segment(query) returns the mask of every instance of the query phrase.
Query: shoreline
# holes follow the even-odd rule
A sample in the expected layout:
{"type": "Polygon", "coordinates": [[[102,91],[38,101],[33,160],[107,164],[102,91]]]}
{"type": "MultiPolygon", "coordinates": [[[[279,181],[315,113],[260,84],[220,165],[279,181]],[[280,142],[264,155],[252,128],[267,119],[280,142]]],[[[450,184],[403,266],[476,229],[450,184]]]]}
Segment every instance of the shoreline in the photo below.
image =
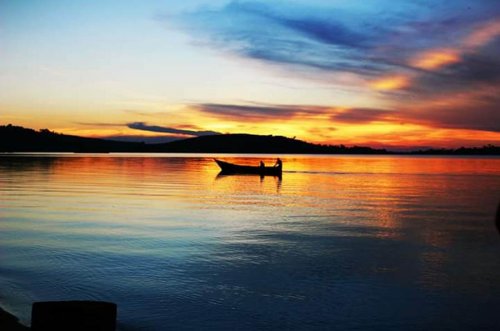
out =
{"type": "Polygon", "coordinates": [[[10,331],[27,331],[31,329],[29,327],[24,325],[19,322],[19,318],[7,311],[1,307],[0,308],[0,328],[1,330],[10,331]]]}

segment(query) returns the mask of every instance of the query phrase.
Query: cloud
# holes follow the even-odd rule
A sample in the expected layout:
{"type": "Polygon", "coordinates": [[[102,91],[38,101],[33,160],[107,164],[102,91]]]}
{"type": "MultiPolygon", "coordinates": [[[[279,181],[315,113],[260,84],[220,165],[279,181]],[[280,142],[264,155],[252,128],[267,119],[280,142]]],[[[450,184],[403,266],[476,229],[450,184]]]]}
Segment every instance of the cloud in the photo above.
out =
{"type": "Polygon", "coordinates": [[[452,92],[461,93],[473,90],[483,89],[483,85],[488,85],[497,91],[491,94],[498,94],[500,83],[500,59],[498,55],[500,52],[500,38],[490,44],[474,52],[467,52],[460,55],[460,61],[454,61],[443,66],[439,71],[433,72],[422,72],[418,75],[414,75],[411,79],[411,84],[408,84],[406,91],[415,97],[424,98],[434,97],[441,94],[446,95],[452,92]]]}
{"type": "Polygon", "coordinates": [[[387,91],[404,89],[408,87],[411,83],[410,77],[405,75],[394,75],[386,76],[375,79],[368,84],[373,89],[383,91],[387,91]]]}
{"type": "Polygon", "coordinates": [[[186,139],[186,136],[167,136],[163,135],[157,136],[153,136],[131,135],[110,135],[108,136],[104,136],[99,138],[117,141],[132,142],[143,142],[147,144],[166,143],[171,142],[177,140],[186,139]]]}
{"type": "Polygon", "coordinates": [[[330,117],[333,122],[354,123],[359,124],[363,123],[368,123],[376,121],[393,121],[392,116],[397,115],[395,111],[387,110],[383,109],[363,108],[350,108],[338,111],[330,117]]]}
{"type": "Polygon", "coordinates": [[[222,104],[199,104],[194,107],[200,111],[214,115],[218,118],[225,119],[230,119],[240,121],[247,121],[278,120],[319,116],[323,118],[326,116],[333,122],[352,123],[362,124],[375,121],[392,120],[390,117],[398,113],[391,110],[371,108],[349,108],[333,106],[329,107],[325,106],[289,105],[270,104],[262,105],[244,105],[222,104]]]}
{"type": "MultiPolygon", "coordinates": [[[[185,139],[185,136],[200,136],[222,134],[215,131],[209,131],[199,130],[199,128],[193,125],[180,125],[176,128],[152,125],[148,125],[147,123],[143,122],[119,123],[90,122],[75,122],[75,124],[97,127],[101,127],[120,128],[125,126],[132,129],[151,132],[166,133],[172,134],[168,137],[176,139],[185,139]]],[[[137,138],[151,138],[153,141],[155,138],[166,137],[164,136],[159,136],[155,137],[151,136],[122,135],[109,136],[115,138],[122,140],[137,141],[137,138]]]]}
{"type": "Polygon", "coordinates": [[[456,63],[460,61],[460,57],[457,51],[453,49],[438,49],[434,50],[426,51],[414,57],[411,61],[412,66],[426,70],[435,70],[451,64],[456,63]]]}
{"type": "Polygon", "coordinates": [[[134,122],[130,123],[127,123],[126,126],[132,129],[153,132],[157,132],[175,134],[185,135],[192,136],[198,136],[213,135],[220,134],[219,132],[211,131],[200,131],[180,129],[173,128],[153,125],[149,125],[143,122],[134,122]]]}
{"type": "Polygon", "coordinates": [[[495,89],[487,87],[479,90],[459,94],[453,93],[446,96],[442,95],[417,102],[411,99],[407,99],[407,105],[401,105],[388,109],[356,107],[348,108],[334,105],[330,106],[318,106],[267,104],[263,105],[201,104],[191,106],[199,111],[213,115],[216,119],[243,122],[277,121],[291,119],[299,120],[309,118],[329,118],[332,125],[342,123],[346,124],[361,125],[377,122],[417,124],[439,128],[450,128],[500,132],[500,113],[497,109],[500,102],[500,97],[495,93],[495,89]]]}
{"type": "Polygon", "coordinates": [[[374,122],[399,123],[403,123],[423,125],[437,128],[460,129],[485,131],[494,132],[500,132],[500,113],[498,110],[498,104],[500,104],[500,95],[493,92],[495,91],[487,87],[484,89],[461,94],[451,94],[447,96],[440,96],[434,99],[430,99],[403,107],[392,109],[358,108],[336,109],[330,117],[331,121],[335,123],[362,124],[368,124],[374,122]]]}
{"type": "MultiPolygon", "coordinates": [[[[464,40],[464,45],[469,48],[475,48],[480,47],[490,42],[494,39],[499,37],[500,33],[500,22],[496,16],[494,19],[482,25],[478,28],[472,33],[464,40]]],[[[500,9],[500,5],[497,5],[497,9],[500,9]]]]}
{"type": "MultiPolygon", "coordinates": [[[[232,1],[223,6],[210,9],[204,8],[180,16],[180,25],[202,44],[246,58],[284,67],[297,66],[308,68],[324,73],[347,72],[359,75],[370,81],[391,77],[411,77],[424,71],[436,71],[461,61],[462,49],[476,49],[494,41],[500,32],[500,25],[496,16],[500,7],[497,1],[479,0],[472,5],[470,1],[456,0],[451,7],[447,1],[414,0],[401,0],[396,4],[389,1],[376,0],[362,5],[354,2],[309,3],[303,2],[232,1]]],[[[398,90],[411,84],[398,84],[398,90]]],[[[292,76],[294,71],[286,71],[292,76]]]]}
{"type": "Polygon", "coordinates": [[[239,105],[206,103],[195,105],[196,109],[223,119],[249,121],[289,119],[326,114],[335,123],[363,124],[378,121],[413,123],[436,127],[478,130],[498,132],[500,120],[498,111],[500,78],[500,25],[498,21],[500,2],[487,0],[457,0],[452,2],[441,0],[402,0],[398,2],[378,0],[360,2],[284,1],[274,2],[253,0],[255,1],[232,1],[219,7],[201,8],[180,17],[182,27],[199,43],[233,55],[284,68],[290,77],[305,69],[328,77],[345,72],[358,76],[354,87],[362,93],[370,92],[382,96],[385,104],[391,105],[390,109],[354,108],[345,109],[336,104],[330,107],[291,105],[239,105]]]}
{"type": "Polygon", "coordinates": [[[232,10],[249,14],[270,20],[269,22],[289,29],[310,39],[315,40],[321,43],[333,45],[341,45],[354,48],[364,48],[364,45],[370,40],[365,34],[361,34],[351,30],[340,22],[328,15],[321,14],[318,12],[312,13],[309,11],[305,14],[298,15],[295,13],[287,13],[279,10],[275,7],[254,3],[249,3],[233,2],[228,6],[232,10]]]}
{"type": "Polygon", "coordinates": [[[478,130],[496,132],[500,132],[500,113],[498,110],[498,104],[500,104],[500,95],[497,88],[486,85],[481,88],[477,87],[471,91],[460,93],[451,93],[445,96],[440,96],[423,101],[399,110],[397,116],[402,121],[407,121],[413,123],[419,123],[436,127],[447,128],[455,128],[473,130],[478,130]]]}
{"type": "Polygon", "coordinates": [[[277,105],[261,104],[249,105],[227,104],[222,104],[206,103],[193,105],[193,107],[199,111],[214,115],[219,118],[234,120],[248,120],[252,121],[269,120],[276,120],[287,119],[300,116],[312,116],[324,113],[327,109],[327,107],[317,106],[293,105],[277,105]]]}
{"type": "Polygon", "coordinates": [[[463,56],[463,60],[450,68],[450,70],[447,74],[450,78],[467,83],[473,83],[475,82],[496,84],[500,83],[500,59],[497,54],[500,54],[500,41],[495,45],[496,47],[495,54],[489,54],[486,52],[467,54],[463,56]]]}
{"type": "Polygon", "coordinates": [[[497,25],[492,23],[471,34],[472,29],[485,20],[494,20],[494,9],[498,7],[493,1],[477,0],[472,7],[469,1],[455,0],[452,7],[445,1],[425,1],[401,0],[396,4],[389,1],[374,1],[364,4],[334,2],[320,4],[313,2],[304,2],[232,1],[223,6],[210,9],[204,8],[186,14],[180,17],[180,24],[198,40],[215,48],[231,52],[241,56],[269,63],[290,66],[298,65],[328,71],[346,71],[368,76],[403,68],[409,69],[407,58],[419,52],[446,44],[457,46],[455,41],[468,38],[468,45],[491,40],[498,29],[497,25]]]}
{"type": "Polygon", "coordinates": [[[324,70],[359,72],[363,74],[370,74],[380,71],[379,65],[365,61],[365,49],[376,42],[375,29],[370,33],[357,31],[338,19],[343,13],[337,11],[335,15],[313,7],[295,6],[273,3],[233,1],[221,8],[209,10],[203,9],[184,15],[180,24],[201,42],[221,50],[232,52],[244,57],[275,64],[290,65],[296,65],[324,70]]]}

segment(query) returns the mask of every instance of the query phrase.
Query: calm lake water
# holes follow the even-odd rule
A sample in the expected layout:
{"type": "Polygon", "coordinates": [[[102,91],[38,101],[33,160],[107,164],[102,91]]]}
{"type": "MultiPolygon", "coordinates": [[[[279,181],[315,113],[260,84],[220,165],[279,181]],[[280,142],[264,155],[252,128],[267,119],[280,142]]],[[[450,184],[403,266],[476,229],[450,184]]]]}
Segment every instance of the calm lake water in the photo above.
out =
{"type": "MultiPolygon", "coordinates": [[[[6,155],[0,156],[0,304],[29,324],[32,301],[83,299],[113,301],[119,305],[119,330],[326,330],[498,330],[500,326],[500,235],[495,227],[494,216],[500,197],[500,158],[415,157],[381,156],[283,156],[284,171],[282,178],[250,176],[220,176],[211,155],[6,155]]],[[[224,156],[224,160],[257,165],[260,159],[275,162],[267,156],[224,156]]]]}

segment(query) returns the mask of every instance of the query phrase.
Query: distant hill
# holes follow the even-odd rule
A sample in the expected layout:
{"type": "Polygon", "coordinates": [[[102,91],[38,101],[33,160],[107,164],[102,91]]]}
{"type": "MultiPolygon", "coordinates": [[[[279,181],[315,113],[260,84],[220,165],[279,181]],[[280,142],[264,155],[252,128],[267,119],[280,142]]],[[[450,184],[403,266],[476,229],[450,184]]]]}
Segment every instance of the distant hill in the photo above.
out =
{"type": "Polygon", "coordinates": [[[294,154],[383,154],[390,153],[385,150],[379,150],[366,147],[355,147],[335,146],[319,145],[281,136],[241,134],[225,134],[221,135],[214,135],[191,138],[153,146],[153,150],[159,149],[164,152],[187,152],[185,151],[200,153],[251,153],[294,154]]]}
{"type": "Polygon", "coordinates": [[[129,151],[134,152],[142,151],[144,147],[144,143],[137,143],[119,142],[101,139],[87,138],[77,136],[60,134],[45,129],[38,131],[17,126],[9,125],[4,126],[0,126],[0,152],[124,152],[129,151]]]}
{"type": "Polygon", "coordinates": [[[204,136],[160,144],[151,144],[123,142],[101,139],[81,137],[56,133],[46,129],[38,131],[17,126],[7,125],[0,127],[0,152],[153,152],[210,153],[237,153],[310,154],[330,154],[334,153],[351,154],[374,154],[389,153],[384,150],[378,150],[364,147],[329,146],[312,144],[299,140],[278,136],[268,136],[245,134],[228,134],[204,136]]]}
{"type": "Polygon", "coordinates": [[[431,149],[412,151],[406,154],[419,155],[500,155],[500,146],[495,146],[490,144],[482,147],[471,147],[469,148],[461,147],[457,149],[431,149]]]}
{"type": "MultiPolygon", "coordinates": [[[[343,145],[319,145],[281,136],[241,134],[230,134],[203,136],[159,144],[147,144],[139,142],[125,142],[102,139],[90,138],[61,134],[44,129],[38,131],[8,124],[10,125],[0,126],[0,152],[91,152],[95,153],[116,152],[161,152],[168,153],[172,152],[189,153],[258,153],[281,154],[396,154],[383,149],[373,149],[369,147],[347,147],[343,145]]],[[[399,154],[421,154],[442,155],[446,154],[459,155],[500,155],[500,147],[490,145],[478,148],[460,148],[455,150],[447,149],[432,149],[399,154]]]]}

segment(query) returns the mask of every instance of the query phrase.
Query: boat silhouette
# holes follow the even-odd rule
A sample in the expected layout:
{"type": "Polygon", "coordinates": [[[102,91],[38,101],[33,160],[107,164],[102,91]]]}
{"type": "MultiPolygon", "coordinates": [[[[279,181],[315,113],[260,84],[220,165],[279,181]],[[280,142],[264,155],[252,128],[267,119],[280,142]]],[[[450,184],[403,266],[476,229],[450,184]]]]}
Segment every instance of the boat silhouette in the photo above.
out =
{"type": "Polygon", "coordinates": [[[213,160],[217,163],[221,170],[221,174],[253,174],[263,176],[281,176],[282,172],[282,164],[280,163],[275,166],[263,166],[263,163],[259,166],[239,165],[223,161],[216,159],[213,160]]]}

